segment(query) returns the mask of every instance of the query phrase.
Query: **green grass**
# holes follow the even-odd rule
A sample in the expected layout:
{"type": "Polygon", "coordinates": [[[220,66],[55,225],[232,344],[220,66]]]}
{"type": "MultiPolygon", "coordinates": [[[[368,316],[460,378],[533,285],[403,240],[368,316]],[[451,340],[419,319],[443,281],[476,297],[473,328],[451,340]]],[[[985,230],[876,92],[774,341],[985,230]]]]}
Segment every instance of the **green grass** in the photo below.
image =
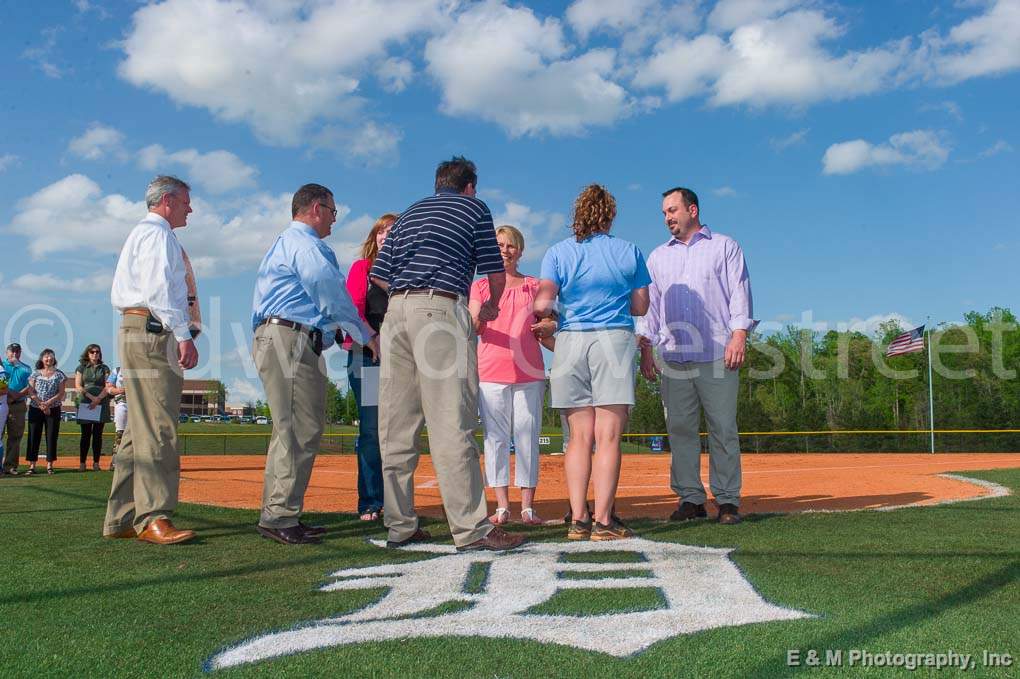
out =
{"type": "MultiPolygon", "coordinates": [[[[557,645],[509,639],[448,638],[390,641],[325,649],[216,673],[215,677],[564,677],[605,678],[701,676],[772,679],[797,673],[786,665],[787,649],[864,649],[874,652],[1007,652],[1020,657],[1016,618],[1020,604],[1020,469],[967,474],[1011,486],[1014,496],[945,506],[882,512],[753,516],[737,527],[722,527],[710,522],[680,525],[651,521],[629,522],[645,539],[734,548],[731,557],[766,600],[816,614],[812,619],[716,629],[666,640],[633,657],[617,658],[557,645]]],[[[210,655],[245,638],[312,620],[341,615],[378,600],[386,589],[322,592],[317,589],[335,569],[414,560],[421,555],[385,552],[365,542],[384,534],[349,514],[309,516],[331,530],[322,546],[285,547],[259,538],[253,530],[257,512],[183,505],[176,523],[201,531],[195,543],[168,548],[99,538],[110,475],[61,473],[52,477],[0,478],[0,557],[7,574],[0,596],[0,627],[7,636],[0,648],[0,675],[5,677],[198,677],[210,655]]],[[[561,597],[546,612],[585,614],[584,606],[634,604],[629,594],[585,592],[582,602],[561,597]]],[[[532,539],[562,541],[563,527],[529,529],[532,539]]],[[[824,676],[861,676],[859,668],[828,668],[824,676]]],[[[1012,670],[976,670],[972,676],[1011,676],[1012,670]]],[[[445,523],[427,522],[433,533],[447,538],[445,523]]],[[[439,608],[448,612],[466,604],[454,601],[439,608]]],[[[872,670],[866,676],[886,676],[889,670],[872,670]]]]}
{"type": "Polygon", "coordinates": [[[595,580],[625,578],[638,578],[653,577],[654,573],[650,570],[628,570],[620,569],[618,570],[590,571],[561,571],[559,575],[560,579],[569,580],[595,580]]]}
{"type": "Polygon", "coordinates": [[[561,589],[546,601],[529,609],[525,613],[539,615],[552,615],[585,616],[644,611],[665,608],[669,605],[660,589],[653,587],[641,587],[639,588],[605,588],[598,590],[561,589]]]}

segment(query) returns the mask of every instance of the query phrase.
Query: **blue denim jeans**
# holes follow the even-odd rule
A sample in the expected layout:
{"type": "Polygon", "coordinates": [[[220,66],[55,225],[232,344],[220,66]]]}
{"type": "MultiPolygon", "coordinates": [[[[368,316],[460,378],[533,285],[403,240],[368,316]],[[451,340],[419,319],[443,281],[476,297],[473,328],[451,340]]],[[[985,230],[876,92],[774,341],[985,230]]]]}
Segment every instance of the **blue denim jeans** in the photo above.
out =
{"type": "Polygon", "coordinates": [[[358,514],[380,510],[384,507],[381,456],[378,429],[378,405],[366,406],[362,404],[362,390],[361,367],[378,367],[380,362],[371,359],[365,352],[354,350],[348,353],[347,366],[349,383],[354,392],[357,403],[360,423],[357,444],[358,470],[358,514]]]}

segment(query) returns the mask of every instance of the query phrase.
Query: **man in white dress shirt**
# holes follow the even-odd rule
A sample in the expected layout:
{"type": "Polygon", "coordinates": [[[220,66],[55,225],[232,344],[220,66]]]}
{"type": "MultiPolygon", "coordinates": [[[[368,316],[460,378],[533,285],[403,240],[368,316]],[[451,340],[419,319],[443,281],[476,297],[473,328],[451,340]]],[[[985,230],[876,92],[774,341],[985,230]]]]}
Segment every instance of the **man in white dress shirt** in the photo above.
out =
{"type": "Polygon", "coordinates": [[[157,176],[148,186],[145,197],[149,213],[130,233],[120,254],[111,292],[111,302],[123,315],[118,342],[126,392],[132,405],[128,413],[128,426],[118,450],[116,468],[103,529],[105,538],[133,538],[157,544],[175,544],[194,538],[194,531],[177,529],[169,519],[177,505],[180,474],[177,429],[184,370],[194,368],[199,357],[189,327],[188,294],[183,250],[172,230],[185,226],[191,210],[189,185],[173,176],[157,176]]]}

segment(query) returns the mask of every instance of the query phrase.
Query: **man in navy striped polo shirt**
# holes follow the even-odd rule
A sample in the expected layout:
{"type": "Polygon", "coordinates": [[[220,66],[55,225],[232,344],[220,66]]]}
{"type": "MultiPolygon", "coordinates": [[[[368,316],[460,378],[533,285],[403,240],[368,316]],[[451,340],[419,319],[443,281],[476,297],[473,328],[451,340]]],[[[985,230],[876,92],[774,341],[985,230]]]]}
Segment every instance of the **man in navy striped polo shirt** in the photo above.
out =
{"type": "Polygon", "coordinates": [[[489,522],[474,432],[477,421],[478,375],[474,329],[466,304],[469,287],[475,272],[488,275],[491,293],[479,316],[486,320],[495,320],[506,279],[489,208],[475,196],[477,177],[475,165],[461,156],[439,164],[435,180],[435,195],[420,200],[404,211],[392,228],[369,273],[372,279],[391,294],[381,333],[382,355],[379,404],[379,428],[384,484],[384,520],[389,532],[387,546],[396,547],[432,539],[420,526],[414,507],[414,474],[419,458],[419,440],[423,425],[428,425],[430,451],[452,537],[459,551],[484,549],[498,551],[519,547],[525,536],[507,533],[489,522]]]}

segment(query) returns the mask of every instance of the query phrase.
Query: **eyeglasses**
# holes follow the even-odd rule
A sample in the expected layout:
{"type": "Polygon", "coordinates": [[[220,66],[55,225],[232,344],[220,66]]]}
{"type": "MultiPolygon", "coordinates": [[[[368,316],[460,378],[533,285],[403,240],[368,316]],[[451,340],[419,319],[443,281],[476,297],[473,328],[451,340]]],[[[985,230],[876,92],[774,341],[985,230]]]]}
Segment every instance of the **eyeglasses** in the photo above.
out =
{"type": "Polygon", "coordinates": [[[319,206],[323,207],[330,211],[331,211],[333,218],[335,219],[338,212],[337,208],[328,206],[328,205],[323,203],[319,203],[319,206]]]}
{"type": "Polygon", "coordinates": [[[88,354],[101,354],[101,351],[97,349],[96,349],[89,350],[88,354]]]}

